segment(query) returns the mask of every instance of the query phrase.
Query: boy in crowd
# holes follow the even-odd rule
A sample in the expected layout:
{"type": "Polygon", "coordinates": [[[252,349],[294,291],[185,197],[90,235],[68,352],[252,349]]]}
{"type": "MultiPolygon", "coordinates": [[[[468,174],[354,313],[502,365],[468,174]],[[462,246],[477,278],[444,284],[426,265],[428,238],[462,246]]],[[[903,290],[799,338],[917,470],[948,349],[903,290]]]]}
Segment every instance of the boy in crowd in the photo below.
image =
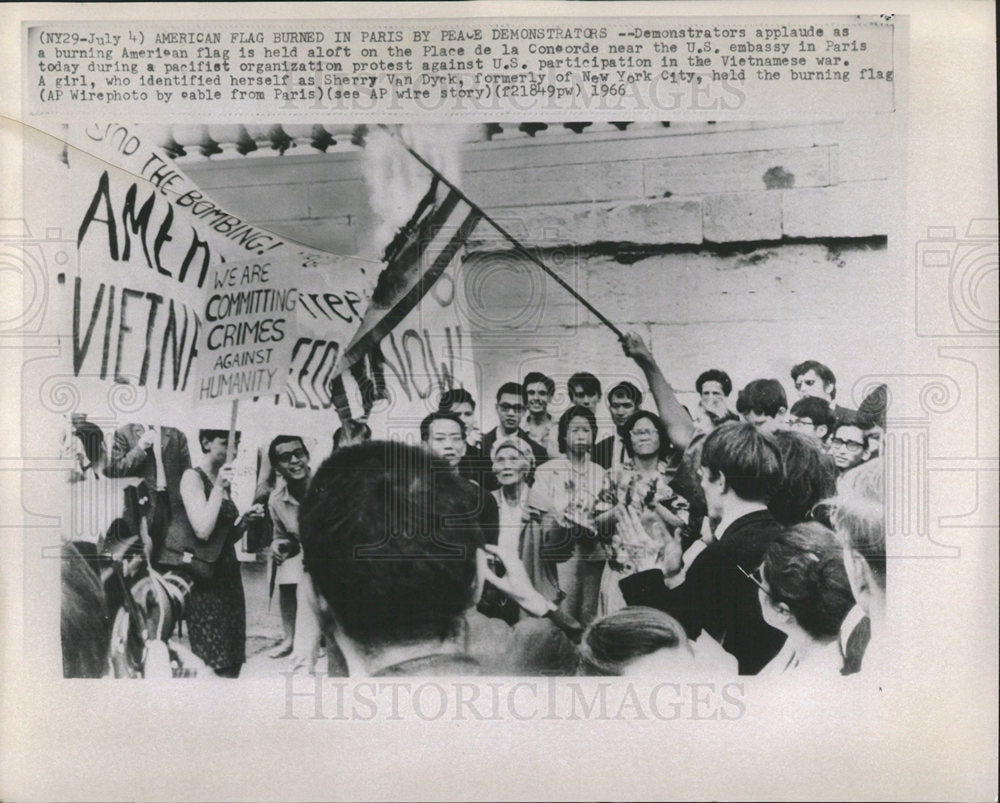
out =
{"type": "Polygon", "coordinates": [[[760,564],[769,545],[783,530],[766,506],[782,479],[781,456],[773,438],[751,424],[729,423],[717,429],[706,437],[701,455],[700,479],[710,518],[718,521],[712,541],[684,568],[680,536],[665,534],[666,548],[659,567],[655,551],[636,561],[637,572],[619,581],[627,604],[652,606],[675,616],[684,626],[689,638],[697,638],[703,630],[720,642],[725,650],[737,658],[740,674],[756,674],[778,653],[786,637],[764,621],[757,598],[757,588],[742,572],[753,572],[760,564]]]}
{"type": "MultiPolygon", "coordinates": [[[[482,462],[488,463],[493,446],[499,438],[515,436],[520,437],[528,443],[535,457],[536,466],[546,461],[548,456],[545,448],[534,441],[528,433],[521,428],[520,424],[524,407],[522,386],[515,382],[506,382],[498,390],[496,396],[496,409],[498,425],[484,436],[481,448],[482,462]]],[[[481,473],[475,478],[478,482],[481,476],[483,486],[490,491],[497,490],[499,485],[490,467],[483,465],[481,473]]],[[[529,484],[533,479],[533,475],[529,479],[529,484]]]]}
{"type": "Polygon", "coordinates": [[[456,413],[436,411],[425,417],[420,426],[421,441],[432,454],[446,463],[459,479],[460,484],[469,500],[467,510],[478,519],[480,529],[487,543],[495,544],[498,538],[499,520],[498,507],[493,495],[484,490],[477,481],[461,477],[459,468],[466,451],[466,432],[464,423],[456,413]]]}
{"type": "Polygon", "coordinates": [[[526,411],[521,427],[526,431],[534,442],[546,449],[547,457],[551,459],[559,455],[555,422],[547,407],[555,393],[555,381],[540,372],[529,372],[525,377],[523,383],[523,399],[526,411]]]}
{"type": "Polygon", "coordinates": [[[596,416],[601,394],[601,385],[597,377],[588,372],[577,372],[572,375],[567,383],[567,388],[570,405],[587,407],[596,416]]]}
{"type": "Polygon", "coordinates": [[[820,398],[807,396],[799,399],[792,405],[787,422],[787,427],[791,430],[810,435],[816,438],[826,446],[834,430],[835,420],[833,413],[828,404],[820,398]]]}
{"type": "Polygon", "coordinates": [[[871,456],[868,444],[868,438],[855,418],[845,422],[838,423],[829,442],[829,451],[834,460],[841,475],[869,460],[871,456]]]}
{"type": "Polygon", "coordinates": [[[608,392],[607,402],[615,430],[613,434],[599,441],[595,446],[592,458],[594,462],[606,469],[617,468],[627,457],[625,445],[622,436],[622,429],[631,416],[639,410],[643,399],[643,394],[635,385],[627,381],[621,381],[608,392]]]}
{"type": "Polygon", "coordinates": [[[739,393],[737,401],[737,410],[744,420],[765,432],[770,432],[783,427],[787,408],[787,398],[783,387],[777,379],[756,379],[747,384],[739,393]]]}

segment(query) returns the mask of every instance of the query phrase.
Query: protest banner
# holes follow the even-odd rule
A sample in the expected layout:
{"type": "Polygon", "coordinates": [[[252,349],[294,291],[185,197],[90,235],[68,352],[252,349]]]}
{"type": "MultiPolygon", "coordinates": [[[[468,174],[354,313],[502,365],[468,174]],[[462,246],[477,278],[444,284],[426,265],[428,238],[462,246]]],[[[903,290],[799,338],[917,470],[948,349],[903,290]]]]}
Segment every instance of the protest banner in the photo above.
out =
{"type": "Polygon", "coordinates": [[[210,270],[210,283],[202,313],[204,318],[198,350],[202,356],[194,390],[196,402],[260,397],[279,391],[287,375],[294,332],[298,277],[292,265],[282,265],[260,259],[239,263],[222,263],[210,270]]]}

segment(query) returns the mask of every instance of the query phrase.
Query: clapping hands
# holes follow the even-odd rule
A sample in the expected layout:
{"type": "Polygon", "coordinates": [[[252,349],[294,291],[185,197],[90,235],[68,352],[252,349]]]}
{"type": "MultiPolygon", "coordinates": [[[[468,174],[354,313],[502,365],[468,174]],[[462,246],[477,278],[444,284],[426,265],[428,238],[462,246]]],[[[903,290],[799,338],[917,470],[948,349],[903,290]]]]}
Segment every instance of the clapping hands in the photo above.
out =
{"type": "Polygon", "coordinates": [[[659,568],[667,578],[679,574],[683,565],[683,552],[680,535],[672,534],[664,524],[659,513],[647,511],[640,514],[633,510],[620,505],[615,509],[616,529],[615,540],[630,557],[633,569],[637,572],[659,568]]]}

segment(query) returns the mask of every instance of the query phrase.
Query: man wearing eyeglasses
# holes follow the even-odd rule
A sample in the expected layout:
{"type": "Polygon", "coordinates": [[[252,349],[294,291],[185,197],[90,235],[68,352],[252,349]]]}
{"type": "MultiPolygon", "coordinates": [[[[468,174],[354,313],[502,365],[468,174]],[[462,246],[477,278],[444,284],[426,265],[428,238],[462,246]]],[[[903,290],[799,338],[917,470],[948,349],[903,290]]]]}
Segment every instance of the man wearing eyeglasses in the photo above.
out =
{"type": "MultiPolygon", "coordinates": [[[[496,411],[499,425],[485,435],[482,442],[482,453],[485,457],[491,454],[493,446],[499,438],[519,437],[526,441],[533,452],[536,466],[544,462],[549,458],[546,449],[534,441],[528,433],[522,429],[520,425],[524,408],[522,385],[514,382],[506,382],[498,390],[496,396],[496,411]]],[[[475,479],[481,482],[487,490],[492,491],[499,489],[499,483],[492,471],[484,470],[475,479]]],[[[533,474],[528,477],[529,486],[533,480],[533,474]]]]}
{"type": "Polygon", "coordinates": [[[269,654],[273,659],[289,655],[293,650],[297,609],[297,588],[303,577],[303,563],[299,538],[298,515],[299,503],[306,490],[310,476],[309,453],[301,437],[294,435],[280,435],[272,440],[268,452],[269,460],[282,480],[271,494],[268,501],[274,532],[271,550],[273,584],[278,586],[284,640],[269,654]]]}
{"type": "Polygon", "coordinates": [[[841,423],[835,428],[834,433],[829,442],[829,451],[841,475],[853,468],[867,461],[871,455],[868,443],[868,439],[863,429],[855,422],[849,423],[841,423]]]}
{"type": "Polygon", "coordinates": [[[824,448],[828,447],[828,443],[834,429],[835,419],[833,412],[826,401],[817,397],[806,396],[800,399],[792,405],[786,422],[788,429],[810,435],[822,442],[824,448]]]}

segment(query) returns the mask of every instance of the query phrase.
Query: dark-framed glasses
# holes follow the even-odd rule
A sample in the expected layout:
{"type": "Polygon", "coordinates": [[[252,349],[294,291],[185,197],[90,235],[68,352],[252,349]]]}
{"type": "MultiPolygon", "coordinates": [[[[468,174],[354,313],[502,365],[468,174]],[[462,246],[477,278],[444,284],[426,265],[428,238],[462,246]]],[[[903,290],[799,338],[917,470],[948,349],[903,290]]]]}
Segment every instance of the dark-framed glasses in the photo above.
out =
{"type": "Polygon", "coordinates": [[[304,461],[308,458],[308,454],[304,448],[300,448],[289,452],[281,452],[277,454],[277,459],[279,463],[286,464],[291,462],[294,460],[304,461]]]}

